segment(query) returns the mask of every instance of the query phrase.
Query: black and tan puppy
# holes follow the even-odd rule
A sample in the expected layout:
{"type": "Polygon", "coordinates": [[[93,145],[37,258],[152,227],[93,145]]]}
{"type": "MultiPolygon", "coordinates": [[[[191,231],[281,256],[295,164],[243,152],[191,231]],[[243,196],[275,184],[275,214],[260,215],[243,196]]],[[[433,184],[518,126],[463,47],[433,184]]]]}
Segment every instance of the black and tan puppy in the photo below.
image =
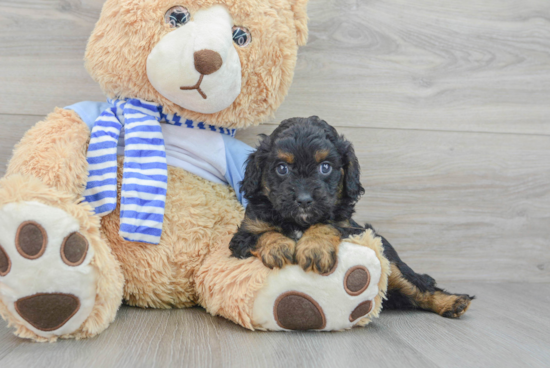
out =
{"type": "MultiPolygon", "coordinates": [[[[244,221],[231,241],[230,246],[233,256],[243,258],[254,256],[259,257],[268,268],[280,268],[287,264],[298,264],[306,271],[321,273],[329,272],[335,264],[339,245],[345,237],[363,232],[371,226],[363,227],[352,220],[355,205],[364,190],[360,182],[360,168],[352,144],[337,133],[333,127],[314,116],[309,118],[295,118],[286,120],[269,136],[264,136],[257,150],[249,158],[241,188],[248,203],[244,221]]],[[[419,308],[433,311],[446,317],[458,317],[465,312],[473,298],[467,295],[451,294],[435,286],[435,280],[429,276],[417,274],[401,260],[392,246],[382,237],[385,255],[391,262],[391,273],[388,290],[388,300],[383,304],[387,308],[419,308]]]]}

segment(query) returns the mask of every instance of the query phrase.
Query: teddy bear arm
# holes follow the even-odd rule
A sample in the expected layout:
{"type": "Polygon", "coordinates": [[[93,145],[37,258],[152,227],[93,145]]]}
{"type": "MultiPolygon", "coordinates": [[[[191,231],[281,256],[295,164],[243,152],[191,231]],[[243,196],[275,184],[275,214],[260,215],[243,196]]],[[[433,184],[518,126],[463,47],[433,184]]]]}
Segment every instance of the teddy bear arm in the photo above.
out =
{"type": "Polygon", "coordinates": [[[86,153],[90,132],[87,126],[74,111],[67,110],[58,108],[44,119],[27,131],[15,148],[7,170],[6,177],[16,174],[20,174],[24,176],[32,176],[40,180],[47,186],[58,190],[66,194],[72,194],[75,198],[79,198],[85,186],[88,174],[87,167],[86,153]]]}

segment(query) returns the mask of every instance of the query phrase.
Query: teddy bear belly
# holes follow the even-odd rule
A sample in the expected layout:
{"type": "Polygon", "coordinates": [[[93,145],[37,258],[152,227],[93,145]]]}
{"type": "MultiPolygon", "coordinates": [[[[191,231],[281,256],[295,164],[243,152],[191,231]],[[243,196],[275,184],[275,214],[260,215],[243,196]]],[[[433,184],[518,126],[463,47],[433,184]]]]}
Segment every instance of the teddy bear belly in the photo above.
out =
{"type": "MultiPolygon", "coordinates": [[[[244,209],[237,200],[233,189],[228,186],[211,182],[179,168],[168,166],[168,185],[162,237],[159,245],[125,241],[118,235],[120,207],[102,219],[102,228],[123,271],[125,280],[124,299],[129,305],[154,308],[188,307],[196,304],[198,299],[194,284],[194,275],[209,253],[220,247],[227,247],[230,239],[244,217],[244,209]]],[[[119,158],[119,182],[121,182],[121,162],[119,158]]]]}

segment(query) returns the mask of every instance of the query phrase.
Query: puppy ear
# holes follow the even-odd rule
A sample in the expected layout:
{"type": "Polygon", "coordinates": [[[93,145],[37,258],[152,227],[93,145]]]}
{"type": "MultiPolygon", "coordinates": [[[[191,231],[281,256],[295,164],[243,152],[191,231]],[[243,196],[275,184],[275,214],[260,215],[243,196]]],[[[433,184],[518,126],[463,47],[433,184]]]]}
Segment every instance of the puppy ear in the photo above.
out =
{"type": "Polygon", "coordinates": [[[260,135],[262,139],[256,151],[255,151],[247,158],[244,178],[241,182],[240,190],[246,199],[249,199],[257,195],[261,191],[262,169],[267,145],[268,147],[269,137],[264,134],[260,135]]]}
{"type": "Polygon", "coordinates": [[[349,141],[345,141],[345,147],[343,156],[344,158],[344,181],[345,195],[349,198],[354,202],[358,200],[360,196],[364,194],[365,191],[361,184],[360,179],[360,167],[359,162],[355,154],[353,146],[349,141]]]}

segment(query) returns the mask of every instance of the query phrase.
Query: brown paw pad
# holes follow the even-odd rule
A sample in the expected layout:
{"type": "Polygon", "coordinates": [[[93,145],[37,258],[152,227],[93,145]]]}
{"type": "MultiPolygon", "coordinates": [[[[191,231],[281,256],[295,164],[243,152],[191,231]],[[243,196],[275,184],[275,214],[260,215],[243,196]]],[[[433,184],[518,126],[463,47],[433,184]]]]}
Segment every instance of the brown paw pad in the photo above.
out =
{"type": "Polygon", "coordinates": [[[47,243],[47,234],[43,227],[34,221],[24,221],[19,227],[16,234],[15,243],[17,250],[24,258],[31,259],[36,259],[42,256],[45,251],[47,243]]]}
{"type": "Polygon", "coordinates": [[[61,256],[63,260],[67,265],[72,266],[77,266],[81,264],[84,260],[86,256],[88,249],[88,242],[84,236],[76,232],[74,232],[66,237],[63,242],[61,248],[61,256]]]}
{"type": "Polygon", "coordinates": [[[15,308],[18,314],[26,321],[38,330],[45,331],[53,331],[59,329],[73,317],[77,313],[80,308],[80,300],[75,296],[70,294],[54,293],[49,294],[41,293],[19,299],[15,303],[15,308]]]}
{"type": "Polygon", "coordinates": [[[0,276],[6,276],[9,272],[11,268],[11,263],[10,259],[4,249],[0,245],[0,276]]]}
{"type": "Polygon", "coordinates": [[[326,319],[323,311],[319,304],[309,296],[303,293],[294,291],[287,292],[279,296],[275,302],[274,309],[274,316],[276,321],[279,326],[286,329],[295,330],[323,329],[326,325],[326,319]]]}
{"type": "Polygon", "coordinates": [[[347,271],[344,280],[344,287],[346,291],[349,295],[355,296],[359,295],[365,291],[369,285],[370,281],[370,274],[367,268],[363,266],[354,266],[347,271]]]}
{"type": "Polygon", "coordinates": [[[361,303],[351,312],[349,319],[350,322],[353,322],[359,318],[360,318],[367,315],[371,311],[372,307],[372,301],[365,301],[361,303]]]}

